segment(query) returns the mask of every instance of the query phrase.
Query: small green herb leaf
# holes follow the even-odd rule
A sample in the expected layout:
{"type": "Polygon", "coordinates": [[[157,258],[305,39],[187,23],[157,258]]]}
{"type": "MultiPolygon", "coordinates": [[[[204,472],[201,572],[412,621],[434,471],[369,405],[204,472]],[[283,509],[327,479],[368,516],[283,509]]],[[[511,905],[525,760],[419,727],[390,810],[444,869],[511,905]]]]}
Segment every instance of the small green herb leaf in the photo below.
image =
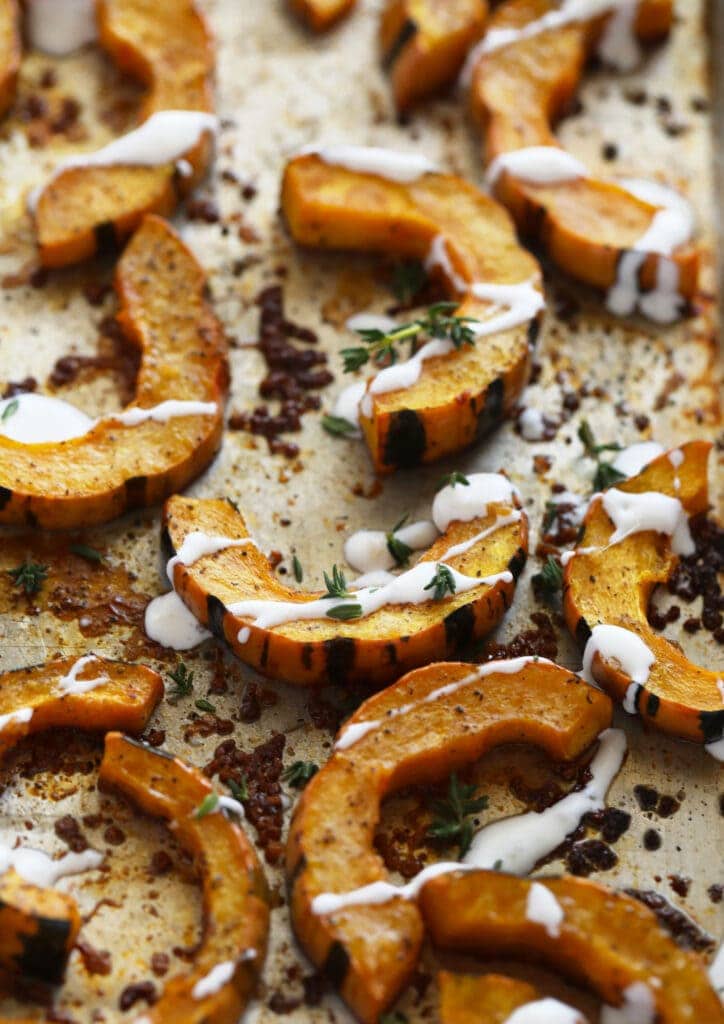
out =
{"type": "Polygon", "coordinates": [[[532,581],[534,587],[546,596],[553,596],[561,590],[563,582],[563,571],[561,567],[554,557],[549,555],[545,563],[540,572],[533,576],[532,581]]]}
{"type": "Polygon", "coordinates": [[[174,670],[169,673],[169,677],[175,685],[171,692],[170,699],[175,702],[182,698],[190,695],[193,690],[194,673],[189,671],[184,662],[180,662],[174,670]]]}
{"type": "Polygon", "coordinates": [[[409,517],[406,514],[386,535],[386,540],[388,551],[398,566],[403,567],[408,565],[410,557],[414,550],[396,536],[397,531],[403,527],[409,517]]]}
{"type": "Polygon", "coordinates": [[[309,781],[319,770],[318,765],[313,762],[305,761],[296,761],[285,769],[282,774],[282,777],[292,788],[303,789],[309,781]]]}
{"type": "Polygon", "coordinates": [[[343,358],[344,373],[348,373],[355,372],[367,363],[370,358],[370,351],[364,347],[359,346],[355,347],[347,347],[341,350],[341,354],[343,358]]]}
{"type": "Polygon", "coordinates": [[[427,280],[427,274],[423,264],[419,261],[412,261],[398,264],[394,267],[391,288],[396,299],[401,303],[408,302],[421,291],[427,280]]]}
{"type": "Polygon", "coordinates": [[[240,783],[233,778],[229,778],[226,783],[234,799],[240,802],[243,802],[249,798],[248,786],[246,777],[242,774],[240,783]]]}
{"type": "Polygon", "coordinates": [[[103,555],[97,550],[87,545],[80,543],[70,545],[70,551],[75,554],[87,560],[99,563],[103,561],[103,555]]]}
{"type": "Polygon", "coordinates": [[[321,424],[324,430],[331,435],[336,436],[348,436],[357,432],[355,424],[343,417],[336,416],[327,414],[321,417],[321,424]]]}
{"type": "Polygon", "coordinates": [[[219,795],[213,791],[205,797],[193,813],[193,817],[197,819],[203,818],[207,815],[216,811],[219,805],[219,795]]]}
{"type": "Polygon", "coordinates": [[[341,621],[345,621],[361,617],[363,613],[362,605],[356,603],[352,604],[335,606],[326,612],[327,617],[333,618],[341,621]]]}
{"type": "Polygon", "coordinates": [[[200,698],[195,701],[194,705],[199,711],[215,714],[216,712],[216,707],[208,700],[204,698],[200,698]]]}
{"type": "Polygon", "coordinates": [[[439,491],[448,486],[454,487],[459,484],[465,486],[469,486],[471,481],[462,473],[458,471],[453,471],[453,472],[442,477],[438,483],[435,491],[439,491]]]}
{"type": "Polygon", "coordinates": [[[436,601],[442,600],[448,593],[452,595],[456,590],[456,583],[452,571],[449,567],[439,563],[436,567],[435,573],[429,583],[425,586],[424,590],[434,590],[433,599],[436,601]]]}
{"type": "Polygon", "coordinates": [[[600,454],[605,451],[621,451],[621,445],[615,442],[602,444],[597,443],[588,422],[583,419],[578,430],[578,436],[584,447],[586,455],[597,462],[597,467],[593,482],[595,490],[604,490],[614,484],[626,478],[626,474],[620,472],[610,463],[601,460],[600,454]]]}
{"type": "Polygon", "coordinates": [[[5,407],[0,418],[3,422],[10,418],[18,411],[19,405],[18,399],[12,399],[5,407]]]}
{"type": "Polygon", "coordinates": [[[335,565],[333,565],[331,576],[324,571],[323,576],[326,588],[326,597],[348,598],[353,596],[347,589],[347,585],[345,576],[342,570],[335,565]]]}
{"type": "Polygon", "coordinates": [[[27,596],[35,595],[41,588],[48,575],[48,566],[29,561],[25,561],[24,563],[14,569],[8,570],[8,574],[14,581],[13,585],[18,589],[22,589],[27,596]]]}
{"type": "Polygon", "coordinates": [[[594,489],[598,491],[604,490],[616,483],[626,479],[626,474],[619,471],[611,464],[607,462],[599,462],[593,481],[594,489]]]}
{"type": "Polygon", "coordinates": [[[542,525],[542,533],[548,533],[558,514],[558,504],[553,501],[546,501],[542,525]]]}
{"type": "Polygon", "coordinates": [[[447,798],[435,801],[432,806],[435,817],[428,831],[430,838],[447,843],[457,842],[459,849],[459,858],[463,857],[470,847],[473,835],[473,824],[467,817],[486,808],[488,803],[488,796],[473,797],[476,790],[475,785],[461,784],[454,772],[450,779],[447,798]]]}
{"type": "Polygon", "coordinates": [[[292,564],[294,577],[297,582],[301,583],[303,579],[303,568],[301,563],[299,559],[295,553],[292,559],[292,564]]]}

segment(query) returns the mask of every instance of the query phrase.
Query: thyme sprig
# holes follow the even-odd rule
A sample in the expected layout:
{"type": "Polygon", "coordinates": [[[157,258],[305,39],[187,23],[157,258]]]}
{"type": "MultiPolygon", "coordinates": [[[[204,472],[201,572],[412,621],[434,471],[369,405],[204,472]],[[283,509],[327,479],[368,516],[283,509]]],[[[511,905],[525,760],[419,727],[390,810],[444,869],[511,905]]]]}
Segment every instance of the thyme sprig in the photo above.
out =
{"type": "MultiPolygon", "coordinates": [[[[345,599],[354,597],[354,593],[348,592],[346,578],[342,570],[335,564],[332,569],[331,577],[326,571],[323,575],[327,590],[324,596],[345,599]]],[[[359,603],[335,605],[326,612],[326,616],[341,621],[345,621],[360,617],[363,611],[362,607],[359,603]]]]}
{"type": "Polygon", "coordinates": [[[316,763],[309,761],[303,761],[299,760],[288,766],[284,770],[282,774],[283,780],[292,787],[298,789],[303,789],[313,776],[318,772],[319,768],[316,763]]]}
{"type": "Polygon", "coordinates": [[[620,472],[609,462],[601,459],[601,454],[608,451],[621,451],[622,446],[616,442],[601,444],[597,443],[588,421],[582,420],[578,430],[578,437],[584,446],[585,454],[590,458],[596,461],[597,466],[593,481],[594,489],[599,492],[626,478],[626,474],[620,472]]]}
{"type": "Polygon", "coordinates": [[[342,417],[336,416],[329,414],[324,414],[321,419],[321,424],[324,430],[331,435],[342,437],[357,433],[357,428],[354,423],[342,417]]]}
{"type": "Polygon", "coordinates": [[[436,493],[448,486],[454,487],[458,485],[469,486],[470,484],[469,478],[459,471],[454,471],[441,477],[436,488],[436,493]]]}
{"type": "Polygon", "coordinates": [[[425,591],[433,589],[433,600],[438,601],[443,599],[448,593],[452,595],[456,590],[456,584],[452,570],[447,566],[443,564],[438,564],[431,580],[424,588],[425,591]]]}
{"type": "Polygon", "coordinates": [[[459,781],[457,775],[453,773],[449,782],[448,793],[445,799],[436,801],[431,805],[435,817],[428,831],[428,837],[441,842],[458,844],[459,857],[462,858],[469,849],[473,839],[473,823],[469,820],[469,816],[485,809],[488,804],[488,796],[473,797],[477,787],[472,784],[464,784],[459,781]]]}
{"type": "Polygon", "coordinates": [[[181,661],[174,670],[168,673],[170,679],[173,681],[174,685],[170,695],[170,701],[175,702],[182,698],[190,695],[193,691],[194,671],[189,671],[185,663],[181,661]]]}
{"type": "Polygon", "coordinates": [[[391,289],[398,302],[405,303],[414,298],[422,289],[427,281],[427,273],[423,264],[418,260],[396,264],[393,270],[391,289]]]}
{"type": "Polygon", "coordinates": [[[216,811],[219,806],[219,795],[213,792],[206,795],[193,813],[194,819],[200,819],[216,811]]]}
{"type": "Polygon", "coordinates": [[[406,567],[413,552],[413,549],[399,538],[395,535],[407,522],[409,515],[406,514],[386,535],[386,542],[388,551],[394,560],[397,566],[406,567]]]}
{"type": "Polygon", "coordinates": [[[534,588],[544,596],[548,597],[552,597],[562,589],[563,581],[563,571],[559,563],[553,556],[549,555],[540,572],[531,577],[534,588]]]}
{"type": "Polygon", "coordinates": [[[38,593],[48,576],[48,566],[26,560],[25,562],[13,569],[8,570],[8,574],[13,580],[13,586],[24,591],[26,596],[32,596],[38,593]]]}
{"type": "Polygon", "coordinates": [[[240,802],[243,802],[249,799],[248,783],[245,775],[241,774],[241,779],[238,783],[234,778],[229,778],[226,783],[231,793],[233,798],[240,802]]]}
{"type": "Polygon", "coordinates": [[[373,328],[358,329],[358,333],[365,345],[342,349],[345,372],[355,372],[370,361],[378,365],[395,364],[399,355],[397,345],[409,341],[412,355],[415,351],[419,337],[423,333],[431,338],[451,341],[456,348],[475,343],[475,335],[469,324],[478,322],[474,318],[451,315],[457,304],[453,302],[440,302],[429,307],[426,314],[412,321],[402,324],[388,332],[373,328]]]}

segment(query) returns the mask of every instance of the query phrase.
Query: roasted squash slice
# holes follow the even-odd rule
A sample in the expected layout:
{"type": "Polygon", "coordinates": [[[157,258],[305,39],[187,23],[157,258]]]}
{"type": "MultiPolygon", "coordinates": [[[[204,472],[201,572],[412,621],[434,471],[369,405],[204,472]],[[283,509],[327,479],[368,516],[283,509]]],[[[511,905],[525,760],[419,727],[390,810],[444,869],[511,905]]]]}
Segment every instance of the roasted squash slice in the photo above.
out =
{"type": "MultiPolygon", "coordinates": [[[[635,634],[648,648],[653,658],[646,681],[637,685],[617,661],[594,653],[590,669],[595,679],[613,696],[622,701],[633,684],[629,702],[652,727],[698,743],[718,740],[724,730],[724,711],[718,682],[722,674],[693,664],[679,647],[651,629],[647,619],[648,602],[655,585],[667,582],[678,560],[667,535],[650,531],[634,533],[611,545],[610,541],[615,529],[599,497],[592,502],[585,518],[582,538],[564,573],[564,613],[568,627],[582,646],[588,642],[595,627],[602,625],[618,626],[635,634]]],[[[710,444],[696,440],[655,459],[636,476],[614,485],[618,490],[629,493],[658,492],[679,499],[687,516],[695,516],[706,511],[708,501],[707,460],[710,444]]]]}
{"type": "Polygon", "coordinates": [[[304,20],[313,31],[320,33],[326,31],[343,18],[356,6],[356,0],[289,0],[290,7],[295,14],[304,20]]]}
{"type": "MultiPolygon", "coordinates": [[[[345,621],[327,616],[323,609],[317,618],[289,621],[265,628],[254,624],[256,616],[236,614],[229,608],[242,601],[291,602],[303,609],[306,602],[322,597],[287,588],[270,569],[267,558],[253,545],[225,549],[189,565],[177,563],[173,570],[174,589],[198,619],[228,644],[239,658],[263,674],[302,686],[359,681],[381,686],[414,667],[454,651],[493,628],[509,606],[527,554],[527,522],[524,515],[478,540],[470,549],[445,561],[454,569],[470,577],[481,577],[481,586],[421,604],[388,604],[366,616],[345,621]],[[505,574],[490,584],[482,578],[505,574]]],[[[241,540],[248,535],[244,520],[226,501],[173,497],[166,503],[164,524],[171,555],[179,551],[186,537],[195,532],[241,540]]],[[[476,537],[494,524],[496,518],[506,519],[511,510],[491,503],[485,516],[466,522],[454,522],[422,557],[421,562],[436,562],[450,548],[476,537]]]]}
{"type": "Polygon", "coordinates": [[[4,114],[14,100],[21,55],[21,44],[19,26],[19,13],[16,0],[0,0],[0,115],[4,114]]]}
{"type": "MultiPolygon", "coordinates": [[[[68,658],[55,660],[42,665],[0,674],[0,758],[28,734],[55,728],[70,727],[101,731],[112,728],[122,728],[134,732],[142,731],[163,694],[163,683],[158,673],[144,666],[110,661],[92,655],[78,659],[68,658]]],[[[12,868],[0,875],[0,968],[54,985],[61,981],[81,923],[74,898],[51,889],[42,889],[24,880],[12,868]]]]}
{"type": "Polygon", "coordinates": [[[497,974],[470,975],[441,971],[437,977],[440,995],[439,1010],[441,1024],[506,1024],[511,1014],[518,1008],[537,999],[539,994],[533,986],[520,980],[497,974]]]}
{"type": "MultiPolygon", "coordinates": [[[[484,128],[485,156],[488,165],[503,154],[529,147],[558,145],[550,124],[564,113],[579,85],[588,56],[599,37],[605,19],[600,17],[539,33],[482,55],[474,65],[470,95],[473,112],[484,128]]],[[[521,232],[540,241],[553,261],[572,276],[605,290],[615,284],[620,258],[646,233],[658,209],[616,184],[589,176],[559,184],[529,184],[503,169],[495,185],[495,193],[512,214],[521,232]]],[[[551,0],[506,0],[490,17],[488,31],[523,27],[557,6],[551,0]]],[[[671,0],[640,0],[635,23],[637,35],[644,40],[656,40],[668,33],[673,17],[671,0]]],[[[696,247],[686,243],[675,250],[671,257],[679,272],[678,292],[688,299],[696,293],[699,257],[696,247]]],[[[648,254],[639,272],[640,287],[651,290],[655,283],[660,257],[648,254]]]]}
{"type": "MultiPolygon", "coordinates": [[[[171,214],[179,198],[191,190],[204,177],[213,152],[211,132],[204,132],[191,149],[180,155],[186,173],[178,173],[175,162],[157,166],[80,166],[62,170],[40,193],[34,213],[41,263],[51,268],[91,258],[101,248],[127,238],[147,213],[171,214]]],[[[97,11],[100,43],[121,69],[139,79],[148,89],[140,114],[141,121],[162,110],[208,111],[213,111],[212,78],[214,63],[213,44],[208,26],[192,0],[98,0],[97,11]]]]}
{"type": "Polygon", "coordinates": [[[0,875],[0,968],[12,974],[39,980],[51,985],[59,984],[63,979],[67,962],[81,926],[81,918],[75,900],[70,896],[52,889],[42,889],[23,880],[12,867],[0,875]]]}
{"type": "Polygon", "coordinates": [[[611,721],[610,699],[557,665],[529,660],[512,672],[509,662],[490,663],[482,679],[473,665],[457,663],[432,665],[414,672],[365,702],[343,727],[334,755],[305,788],[290,825],[286,864],[291,893],[291,911],[294,930],[311,961],[329,975],[361,1021],[374,1022],[406,985],[416,965],[424,931],[417,905],[398,898],[376,905],[352,905],[329,915],[315,913],[312,902],[323,893],[344,893],[386,878],[385,865],[372,845],[381,802],[388,793],[410,784],[438,781],[498,745],[509,742],[535,743],[558,761],[580,756],[611,721]]]}
{"type": "Polygon", "coordinates": [[[592,881],[570,877],[537,880],[554,896],[564,913],[557,936],[527,917],[527,901],[532,881],[503,874],[480,871],[447,875],[430,881],[421,892],[419,905],[432,941],[439,947],[481,954],[535,959],[592,988],[607,1005],[619,1006],[625,1003],[630,986],[645,986],[653,1013],[651,1017],[661,1024],[680,1024],[688,1020],[719,1024],[724,1020],[724,1010],[708,978],[704,962],[698,954],[680,949],[662,928],[653,912],[635,899],[592,881]]]}
{"type": "Polygon", "coordinates": [[[98,421],[87,434],[64,442],[25,445],[0,435],[0,522],[54,528],[72,528],[108,521],[129,508],[156,503],[173,491],[181,489],[205,468],[222,442],[223,408],[228,386],[227,348],[223,331],[205,297],[205,276],[200,266],[167,222],[149,215],[129,244],[117,267],[115,287],[120,300],[118,319],[127,337],[141,348],[141,360],[132,409],[147,409],[178,400],[195,403],[163,423],[150,419],[133,426],[108,418],[98,421]]]}
{"type": "Polygon", "coordinates": [[[487,14],[487,0],[388,0],[380,25],[380,43],[384,61],[390,72],[395,103],[398,110],[403,112],[419,101],[451,84],[457,77],[469,49],[483,33],[487,14]]]}
{"type": "Polygon", "coordinates": [[[105,751],[99,774],[101,782],[120,791],[146,813],[166,820],[182,846],[196,858],[203,885],[204,928],[202,941],[194,957],[193,970],[168,982],[159,1000],[144,1014],[144,1021],[156,1024],[206,1024],[236,1024],[258,982],[266,954],[269,922],[269,898],[265,878],[255,852],[241,827],[218,811],[199,817],[195,813],[214,788],[200,771],[182,761],[116,733],[106,735],[105,751]]]}
{"type": "MultiPolygon", "coordinates": [[[[426,259],[436,238],[449,262],[446,282],[453,297],[462,290],[467,294],[456,314],[483,320],[491,315],[491,304],[474,297],[470,289],[475,282],[505,285],[539,281],[539,268],[533,257],[519,246],[512,223],[504,209],[468,183],[451,175],[428,173],[406,184],[328,164],[315,154],[294,158],[285,169],[281,205],[295,241],[307,246],[389,252],[411,258],[426,259]]],[[[450,353],[424,360],[418,381],[403,389],[379,393],[367,392],[360,406],[360,423],[378,473],[438,460],[473,444],[512,410],[528,377],[530,342],[537,335],[538,319],[534,315],[527,323],[483,337],[450,353]]]]}

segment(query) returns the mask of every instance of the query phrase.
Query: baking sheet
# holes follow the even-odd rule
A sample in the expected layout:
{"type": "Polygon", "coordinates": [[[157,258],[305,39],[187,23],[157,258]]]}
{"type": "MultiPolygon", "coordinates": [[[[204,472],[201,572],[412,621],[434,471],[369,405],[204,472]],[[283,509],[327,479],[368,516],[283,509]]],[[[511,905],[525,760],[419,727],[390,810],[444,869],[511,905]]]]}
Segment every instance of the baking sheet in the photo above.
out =
{"type": "MultiPolygon", "coordinates": [[[[387,479],[378,494],[363,445],[332,440],[322,430],[315,412],[304,417],[297,460],[269,455],[265,440],[230,430],[218,459],[189,492],[199,496],[228,496],[238,501],[263,549],[281,551],[285,570],[296,552],[310,584],[342,556],[343,537],[362,526],[387,528],[405,512],[424,518],[442,472],[506,469],[525,495],[534,550],[542,509],[553,481],[586,494],[591,471],[574,436],[581,416],[588,417],[598,437],[629,443],[652,436],[664,444],[717,435],[719,427],[715,325],[715,151],[708,58],[722,52],[722,4],[679,0],[672,41],[653,52],[635,75],[590,72],[581,91],[581,110],[561,125],[560,138],[595,171],[642,177],[662,174],[690,197],[697,211],[704,254],[701,311],[692,319],[664,330],[642,321],[623,326],[605,315],[597,298],[546,267],[548,313],[536,356],[543,370],[524,403],[557,410],[562,394],[588,381],[605,387],[606,398],[589,397],[552,442],[528,444],[507,424],[474,451],[443,464],[387,479]],[[545,476],[532,472],[536,453],[553,459],[545,476]],[[613,141],[619,149],[615,164],[605,162],[602,148],[613,141]],[[650,417],[650,429],[642,432],[633,423],[637,413],[650,417]],[[625,99],[643,88],[647,100],[639,105],[625,99]]],[[[254,337],[259,323],[255,295],[267,284],[282,283],[288,317],[317,331],[336,380],[320,394],[327,410],[345,383],[338,352],[351,337],[340,325],[353,312],[390,306],[375,260],[300,252],[290,242],[277,215],[279,178],[284,159],[302,145],[319,139],[422,149],[430,158],[481,184],[478,135],[455,96],[432,102],[403,126],[394,118],[386,79],[378,66],[375,36],[380,0],[361,0],[355,15],[323,39],[313,39],[288,16],[283,1],[202,0],[218,39],[218,106],[223,122],[217,164],[208,188],[228,226],[176,218],[183,235],[207,268],[217,312],[238,342],[254,337]],[[223,179],[225,169],[257,190],[251,202],[242,198],[240,185],[223,179]]],[[[112,974],[89,974],[77,952],[56,1007],[76,1021],[132,1019],[118,1008],[119,995],[131,983],[153,979],[157,985],[186,967],[183,951],[198,935],[199,899],[187,866],[162,827],[144,820],[96,787],[97,744],[63,740],[25,744],[6,766],[0,812],[3,831],[46,849],[66,849],[53,828],[61,815],[92,816],[82,828],[91,845],[107,853],[106,870],[64,882],[91,916],[82,937],[93,948],[112,952],[112,974]],[[154,851],[170,848],[175,867],[162,877],[148,871],[154,851]],[[169,973],[154,977],[150,958],[168,953],[169,973]]],[[[42,288],[10,284],[27,275],[34,248],[22,201],[27,186],[43,179],[63,149],[96,148],[131,120],[136,94],[93,49],[58,63],[32,54],[24,61],[18,111],[46,66],[58,67],[58,92],[79,98],[84,138],[33,150],[17,116],[5,120],[0,133],[0,277],[0,384],[32,375],[44,386],[58,356],[97,352],[100,322],[114,309],[112,297],[91,306],[87,286],[110,279],[110,264],[54,274],[42,288]]],[[[177,661],[145,642],[139,624],[146,599],[162,591],[157,510],[147,510],[83,535],[83,541],[104,551],[112,578],[103,583],[91,567],[68,558],[61,539],[2,535],[0,571],[18,563],[26,551],[52,567],[49,582],[35,614],[0,575],[0,670],[41,662],[55,653],[96,653],[147,661],[166,673],[177,661]],[[93,609],[78,607],[79,579],[87,577],[93,609]]],[[[616,712],[631,741],[628,760],[609,793],[609,804],[631,812],[631,828],[614,847],[620,861],[599,877],[608,884],[659,890],[718,938],[724,929],[723,905],[712,902],[707,889],[721,882],[720,766],[697,748],[643,732],[638,721],[616,712]],[[632,793],[637,784],[651,784],[681,804],[668,819],[641,811],[632,793]],[[642,834],[654,826],[663,836],[659,851],[643,851],[642,834]],[[685,897],[672,891],[670,875],[693,879],[685,897]]],[[[285,760],[327,758],[332,734],[319,727],[319,698],[263,680],[259,721],[240,722],[243,693],[253,674],[209,644],[181,657],[194,670],[197,697],[225,678],[228,692],[212,696],[220,717],[233,719],[237,744],[248,751],[278,731],[287,733],[285,760]]],[[[347,1019],[337,999],[327,996],[319,1007],[295,1005],[312,970],[295,947],[288,924],[283,878],[277,866],[265,865],[277,903],[263,989],[252,1016],[259,1020],[320,1021],[347,1019]]],[[[151,725],[165,731],[165,747],[202,766],[224,736],[188,736],[192,704],[163,702],[151,725]]],[[[94,415],[122,405],[116,374],[87,374],[57,393],[94,415]]],[[[231,353],[233,379],[230,412],[253,408],[264,367],[259,351],[239,345],[231,353]]],[[[520,808],[507,789],[505,753],[487,758],[479,772],[491,799],[485,821],[520,808]]],[[[509,614],[492,639],[503,644],[531,625],[530,577],[539,564],[531,557],[509,614]]],[[[408,993],[398,1004],[411,1021],[428,1019],[434,985],[423,998],[408,993]]],[[[558,662],[578,668],[581,655],[557,624],[558,662]]],[[[713,665],[719,653],[683,633],[670,632],[695,656],[713,665]]],[[[0,1012],[28,1017],[28,1009],[9,998],[0,1001],[0,1012]]],[[[396,801],[389,813],[405,814],[405,801],[396,801]]],[[[579,1002],[596,1020],[590,998],[579,1002]]]]}

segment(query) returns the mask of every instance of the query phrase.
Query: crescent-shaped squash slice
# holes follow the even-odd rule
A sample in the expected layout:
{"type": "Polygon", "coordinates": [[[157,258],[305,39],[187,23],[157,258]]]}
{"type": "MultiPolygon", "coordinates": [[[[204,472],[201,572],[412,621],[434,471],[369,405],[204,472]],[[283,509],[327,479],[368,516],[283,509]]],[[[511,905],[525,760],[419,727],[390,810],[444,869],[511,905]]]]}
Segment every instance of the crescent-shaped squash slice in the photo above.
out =
{"type": "MultiPolygon", "coordinates": [[[[510,151],[539,146],[559,146],[550,125],[566,110],[580,82],[587,58],[600,34],[604,19],[569,24],[517,41],[481,56],[474,65],[470,95],[474,114],[484,127],[485,155],[488,164],[510,151]]],[[[497,179],[494,193],[508,207],[522,233],[539,240],[553,261],[573,277],[605,290],[616,282],[620,258],[647,232],[658,209],[615,183],[588,176],[560,184],[529,184],[504,169],[497,179]]],[[[491,16],[487,31],[522,28],[557,6],[549,0],[507,0],[491,16]]],[[[673,17],[671,0],[642,0],[637,10],[635,26],[637,35],[646,41],[660,38],[668,32],[673,17]]],[[[678,292],[689,299],[696,293],[699,257],[696,247],[686,243],[675,250],[671,257],[679,272],[678,292]]],[[[642,289],[652,289],[656,280],[659,256],[648,254],[638,273],[642,289]]]]}
{"type": "Polygon", "coordinates": [[[21,44],[19,26],[19,13],[16,0],[0,0],[0,115],[4,114],[11,105],[14,99],[21,56],[21,44]]]}
{"type": "Polygon", "coordinates": [[[333,756],[307,785],[296,808],[289,832],[286,864],[291,893],[292,925],[312,963],[325,970],[360,1020],[372,1023],[407,984],[416,965],[424,930],[416,904],[396,897],[383,903],[350,905],[332,914],[315,913],[314,898],[326,893],[344,893],[387,878],[385,865],[372,844],[383,798],[406,785],[437,782],[502,743],[521,742],[536,744],[557,760],[568,761],[584,752],[611,720],[611,702],[570,672],[548,662],[523,659],[519,662],[495,662],[480,666],[457,663],[432,665],[414,672],[365,702],[343,727],[333,756]]]}
{"type": "Polygon", "coordinates": [[[432,941],[439,947],[486,955],[533,958],[590,987],[607,1005],[618,1006],[625,1003],[627,990],[632,986],[646,986],[657,1024],[681,1024],[685,1021],[705,1021],[709,1024],[722,1024],[724,1010],[708,978],[704,962],[698,954],[680,949],[659,923],[654,913],[635,899],[592,881],[571,877],[531,880],[485,871],[447,875],[430,881],[421,892],[419,904],[432,941]],[[543,885],[556,900],[564,914],[555,930],[527,917],[528,895],[533,884],[543,885]]]}
{"type": "Polygon", "coordinates": [[[146,1024],[236,1024],[257,984],[265,960],[269,923],[269,898],[265,878],[255,852],[243,829],[219,810],[199,816],[200,804],[214,792],[210,782],[199,770],[175,758],[114,732],[106,736],[104,755],[99,774],[100,780],[130,798],[143,812],[166,820],[181,845],[195,857],[202,880],[204,915],[203,939],[195,954],[192,971],[170,980],[157,1002],[143,1015],[146,1024]]]}
{"type": "MultiPolygon", "coordinates": [[[[328,164],[315,154],[294,158],[285,169],[282,192],[282,208],[295,241],[314,247],[381,251],[424,260],[430,255],[434,241],[444,254],[442,265],[452,297],[463,291],[466,295],[455,315],[484,320],[491,316],[491,304],[473,296],[472,284],[509,285],[533,282],[539,287],[539,268],[534,258],[519,245],[508,213],[482,192],[456,176],[429,172],[406,184],[328,164]]],[[[475,343],[423,361],[419,379],[409,387],[380,393],[367,392],[360,406],[360,422],[378,474],[437,460],[470,446],[512,410],[528,377],[530,342],[537,334],[538,319],[533,317],[513,328],[477,338],[475,343]]]]}
{"type": "Polygon", "coordinates": [[[141,356],[134,401],[126,411],[158,408],[158,420],[151,419],[129,426],[111,417],[98,421],[86,435],[62,442],[25,445],[0,435],[0,522],[53,528],[74,528],[107,521],[133,507],[156,503],[190,482],[205,468],[222,442],[223,408],[228,386],[227,348],[223,330],[205,298],[205,275],[198,262],[166,221],[149,215],[129,243],[117,267],[115,285],[120,301],[119,321],[127,337],[141,348],[141,356]],[[173,409],[160,404],[177,401],[193,403],[173,409]]]}
{"type": "Polygon", "coordinates": [[[422,99],[450,85],[456,78],[470,48],[483,33],[488,11],[486,0],[388,0],[380,25],[380,42],[384,61],[390,72],[395,103],[398,111],[405,111],[422,99]]]}
{"type": "MultiPolygon", "coordinates": [[[[523,514],[510,523],[510,508],[491,503],[486,514],[469,522],[453,522],[419,561],[435,563],[450,549],[494,528],[466,551],[445,560],[445,564],[469,577],[482,577],[480,586],[435,600],[417,604],[390,603],[363,617],[344,620],[327,616],[325,608],[320,609],[318,617],[288,621],[268,627],[253,624],[258,615],[234,613],[232,607],[243,601],[288,602],[303,608],[305,603],[324,596],[287,588],[270,569],[267,558],[253,545],[228,548],[188,565],[177,562],[173,570],[174,589],[199,620],[227,643],[238,657],[264,675],[303,686],[358,681],[381,686],[412,668],[449,654],[495,627],[509,606],[527,554],[527,520],[523,514]],[[492,583],[484,579],[504,574],[492,583]],[[495,529],[495,518],[501,518],[501,525],[495,529]]],[[[243,518],[225,501],[173,497],[165,505],[165,527],[171,555],[179,551],[186,537],[195,532],[238,540],[249,536],[243,518]]]]}
{"type": "MultiPolygon", "coordinates": [[[[629,694],[630,705],[655,728],[689,740],[709,742],[719,739],[724,731],[724,709],[719,684],[721,673],[693,664],[678,646],[654,631],[647,621],[648,602],[655,585],[666,583],[678,561],[668,535],[651,530],[631,534],[611,544],[614,527],[599,497],[593,500],[587,512],[579,545],[566,567],[564,577],[564,613],[568,627],[582,646],[588,642],[596,626],[618,626],[636,635],[649,650],[653,658],[646,681],[636,684],[616,659],[594,652],[590,668],[595,679],[613,696],[622,701],[633,684],[635,692],[629,694]]],[[[629,493],[658,492],[679,500],[687,517],[705,513],[708,503],[707,459],[711,445],[696,440],[657,458],[635,476],[614,485],[618,490],[629,493]]]]}
{"type": "MultiPolygon", "coordinates": [[[[158,673],[144,666],[111,661],[94,656],[59,659],[41,665],[0,674],[0,758],[28,734],[55,728],[72,727],[96,731],[121,728],[134,732],[142,731],[163,694],[163,683],[158,673]]],[[[54,890],[41,888],[26,881],[12,868],[0,875],[0,968],[54,985],[61,981],[81,923],[77,905],[72,897],[54,890]]]]}
{"type": "Polygon", "coordinates": [[[531,984],[504,975],[492,974],[470,975],[441,971],[438,975],[440,1024],[505,1024],[512,1013],[518,1008],[537,999],[539,994],[531,984]]]}
{"type": "Polygon", "coordinates": [[[298,16],[303,19],[312,30],[319,33],[325,32],[349,13],[356,4],[356,0],[289,0],[291,10],[298,16]]]}
{"type": "MultiPolygon", "coordinates": [[[[41,261],[45,266],[58,267],[88,259],[107,244],[115,244],[131,234],[148,212],[170,215],[181,196],[189,192],[204,177],[213,152],[211,133],[205,131],[191,149],[179,156],[187,173],[177,173],[176,161],[157,166],[78,166],[61,170],[40,193],[34,214],[41,261]]],[[[192,0],[98,0],[97,13],[100,43],[123,71],[133,75],[149,89],[140,112],[140,121],[145,121],[150,115],[164,110],[213,111],[212,78],[214,63],[213,43],[207,24],[192,0]]]]}

